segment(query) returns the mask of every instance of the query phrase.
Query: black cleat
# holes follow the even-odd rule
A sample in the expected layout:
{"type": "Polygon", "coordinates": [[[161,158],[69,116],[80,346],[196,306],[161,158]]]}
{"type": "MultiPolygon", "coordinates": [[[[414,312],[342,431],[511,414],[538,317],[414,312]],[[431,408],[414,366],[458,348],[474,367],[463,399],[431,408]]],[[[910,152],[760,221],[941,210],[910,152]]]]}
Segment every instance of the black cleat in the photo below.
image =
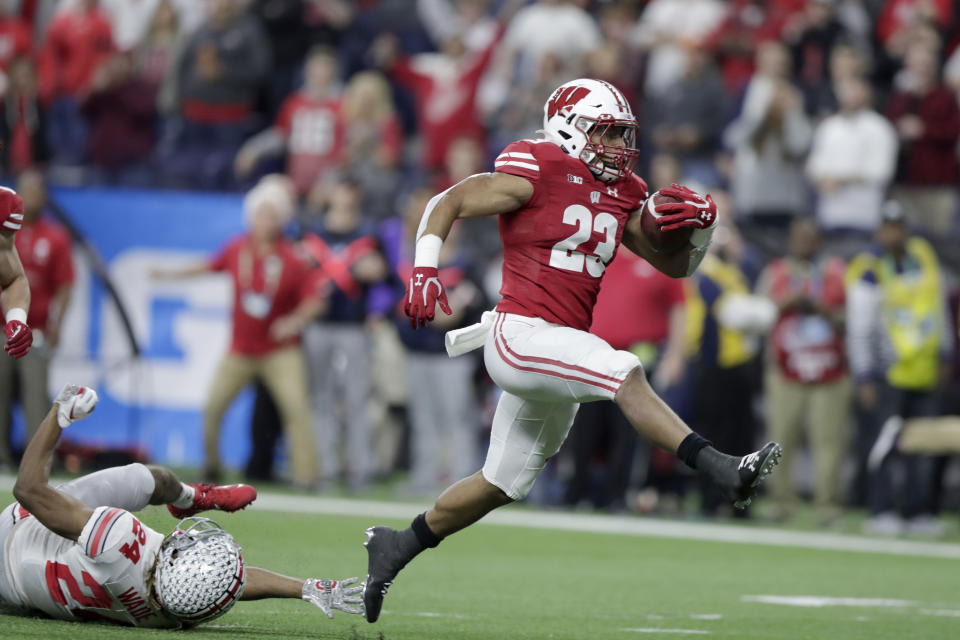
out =
{"type": "Polygon", "coordinates": [[[406,563],[400,551],[398,544],[399,531],[385,526],[377,526],[366,529],[367,540],[364,544],[368,554],[368,574],[364,583],[363,596],[366,620],[370,623],[376,622],[380,614],[384,597],[396,576],[406,563]]]}
{"type": "Polygon", "coordinates": [[[740,458],[737,468],[739,482],[737,486],[725,488],[725,492],[733,502],[734,507],[742,509],[748,506],[764,478],[770,474],[779,461],[782,455],[782,448],[777,442],[769,442],[759,450],[740,458]]]}

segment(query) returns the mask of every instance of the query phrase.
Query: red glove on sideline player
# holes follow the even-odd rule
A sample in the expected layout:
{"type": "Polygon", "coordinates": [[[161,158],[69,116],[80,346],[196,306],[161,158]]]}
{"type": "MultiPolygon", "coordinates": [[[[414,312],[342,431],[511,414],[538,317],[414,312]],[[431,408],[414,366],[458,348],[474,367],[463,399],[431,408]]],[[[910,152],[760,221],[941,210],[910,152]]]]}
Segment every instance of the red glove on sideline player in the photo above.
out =
{"type": "Polygon", "coordinates": [[[424,326],[435,317],[435,307],[438,303],[443,311],[448,314],[452,312],[448,302],[445,290],[439,278],[438,268],[433,267],[415,267],[413,271],[408,284],[404,306],[404,311],[410,319],[412,329],[424,326]]]}
{"type": "Polygon", "coordinates": [[[684,228],[701,229],[709,227],[717,221],[717,207],[710,195],[704,197],[685,186],[674,184],[670,187],[658,190],[660,194],[679,199],[683,202],[670,202],[657,205],[654,210],[660,217],[655,220],[662,231],[671,231],[684,228]]]}
{"type": "Polygon", "coordinates": [[[18,320],[12,320],[6,323],[4,330],[6,337],[6,343],[4,350],[10,354],[14,358],[18,359],[28,353],[32,344],[32,332],[29,326],[18,320]]]}

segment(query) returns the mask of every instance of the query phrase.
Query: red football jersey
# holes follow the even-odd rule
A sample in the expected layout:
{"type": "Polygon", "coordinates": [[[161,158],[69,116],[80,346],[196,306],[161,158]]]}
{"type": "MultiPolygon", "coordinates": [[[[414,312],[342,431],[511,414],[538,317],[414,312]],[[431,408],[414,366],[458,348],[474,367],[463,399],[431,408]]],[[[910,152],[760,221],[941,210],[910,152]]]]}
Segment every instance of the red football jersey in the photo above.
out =
{"type": "Polygon", "coordinates": [[[592,313],[606,266],[613,258],[620,243],[625,225],[632,212],[640,207],[647,195],[647,187],[644,181],[634,174],[612,183],[606,183],[595,178],[583,162],[568,155],[556,144],[543,140],[523,140],[509,144],[495,161],[495,170],[525,178],[533,184],[535,192],[527,204],[516,211],[498,216],[504,254],[502,299],[497,307],[499,311],[542,318],[547,321],[586,331],[591,323],[592,313]]]}

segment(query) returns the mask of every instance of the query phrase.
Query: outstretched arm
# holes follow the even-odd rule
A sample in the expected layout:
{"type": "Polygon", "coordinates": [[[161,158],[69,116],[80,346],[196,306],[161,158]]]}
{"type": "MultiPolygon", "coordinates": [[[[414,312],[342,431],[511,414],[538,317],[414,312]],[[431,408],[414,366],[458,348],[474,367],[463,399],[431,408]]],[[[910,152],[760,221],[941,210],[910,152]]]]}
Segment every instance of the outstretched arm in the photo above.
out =
{"type": "Polygon", "coordinates": [[[451,311],[443,286],[439,279],[438,267],[441,247],[453,224],[459,218],[490,216],[515,211],[528,202],[534,195],[534,185],[525,178],[505,173],[496,172],[476,174],[467,178],[431,199],[426,207],[418,229],[413,273],[408,284],[404,308],[405,313],[411,320],[411,326],[415,329],[434,319],[437,303],[449,315],[451,311]]]}
{"type": "Polygon", "coordinates": [[[241,597],[242,601],[272,598],[293,598],[306,600],[321,609],[329,618],[333,618],[333,610],[339,610],[347,613],[358,614],[363,612],[360,607],[350,605],[360,605],[362,601],[359,595],[363,586],[349,587],[357,582],[357,578],[342,580],[298,579],[255,567],[247,567],[247,582],[241,597]]]}
{"type": "Polygon", "coordinates": [[[68,384],[63,389],[24,452],[13,493],[17,501],[41,523],[56,534],[71,540],[77,540],[93,511],[75,498],[57,490],[48,484],[52,454],[60,437],[61,431],[72,422],[86,417],[93,409],[97,401],[95,390],[68,384]]]}

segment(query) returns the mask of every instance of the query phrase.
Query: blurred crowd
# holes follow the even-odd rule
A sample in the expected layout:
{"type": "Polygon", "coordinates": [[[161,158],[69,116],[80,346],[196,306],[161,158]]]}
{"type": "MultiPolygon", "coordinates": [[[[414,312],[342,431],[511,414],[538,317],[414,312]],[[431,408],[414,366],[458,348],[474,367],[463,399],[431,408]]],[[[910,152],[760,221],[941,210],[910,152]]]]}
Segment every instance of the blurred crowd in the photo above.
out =
{"type": "MultiPolygon", "coordinates": [[[[428,198],[465,177],[487,169],[506,143],[536,135],[545,99],[558,84],[583,76],[607,79],[623,91],[640,117],[641,174],[654,190],[678,181],[715,195],[722,215],[713,250],[693,279],[674,282],[622,251],[607,273],[591,331],[640,356],[656,389],[694,428],[730,453],[748,453],[763,435],[780,440],[788,455],[769,486],[776,520],[792,518],[800,496],[812,496],[819,523],[834,524],[847,504],[866,506],[875,533],[938,535],[949,446],[939,423],[916,422],[955,412],[957,298],[936,251],[957,236],[960,67],[960,10],[947,0],[7,0],[0,1],[0,67],[3,71],[0,172],[43,182],[244,191],[249,232],[202,265],[158,278],[227,271],[235,283],[234,336],[205,415],[207,477],[220,476],[217,442],[221,415],[240,389],[257,382],[250,477],[273,478],[276,442],[285,433],[291,481],[307,489],[342,481],[356,491],[399,469],[410,470],[410,493],[425,496],[479,467],[494,400],[480,361],[444,355],[443,331],[470,322],[498,299],[499,255],[495,220],[459,224],[445,245],[440,264],[454,313],[415,333],[396,308],[411,267],[415,229],[428,198]],[[916,424],[932,428],[927,439],[903,436],[916,424]]],[[[670,456],[642,445],[612,403],[584,405],[566,445],[541,480],[532,499],[554,504],[670,513],[691,492],[705,517],[724,512],[721,500],[670,456]]]]}

